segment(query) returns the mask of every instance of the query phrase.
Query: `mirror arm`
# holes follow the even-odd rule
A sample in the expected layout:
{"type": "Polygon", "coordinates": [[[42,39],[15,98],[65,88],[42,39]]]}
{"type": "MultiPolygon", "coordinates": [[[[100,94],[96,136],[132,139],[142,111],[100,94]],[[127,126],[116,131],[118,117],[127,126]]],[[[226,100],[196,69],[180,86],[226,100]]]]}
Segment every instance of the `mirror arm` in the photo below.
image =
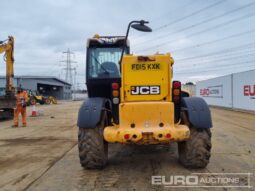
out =
{"type": "Polygon", "coordinates": [[[120,68],[120,74],[121,72],[121,66],[123,65],[121,65],[124,53],[125,50],[128,37],[131,25],[135,23],[139,24],[140,23],[144,24],[149,23],[148,21],[140,20],[141,21],[133,20],[135,21],[131,21],[128,26],[126,33],[125,40],[124,38],[124,43],[122,48],[121,57],[119,62],[120,68]]]}

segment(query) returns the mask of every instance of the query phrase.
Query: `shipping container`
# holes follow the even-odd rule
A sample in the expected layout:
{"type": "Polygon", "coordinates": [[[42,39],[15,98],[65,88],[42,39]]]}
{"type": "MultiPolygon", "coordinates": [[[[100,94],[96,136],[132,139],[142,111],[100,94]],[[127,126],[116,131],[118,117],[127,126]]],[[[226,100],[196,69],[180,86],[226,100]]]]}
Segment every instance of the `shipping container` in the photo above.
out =
{"type": "Polygon", "coordinates": [[[239,109],[251,110],[255,111],[255,70],[253,70],[251,71],[243,72],[234,74],[233,77],[233,107],[239,109]]]}
{"type": "Polygon", "coordinates": [[[225,76],[197,82],[196,91],[196,95],[200,97],[204,98],[208,105],[227,107],[228,108],[248,110],[255,111],[255,70],[249,70],[251,71],[242,72],[229,75],[225,76]]]}

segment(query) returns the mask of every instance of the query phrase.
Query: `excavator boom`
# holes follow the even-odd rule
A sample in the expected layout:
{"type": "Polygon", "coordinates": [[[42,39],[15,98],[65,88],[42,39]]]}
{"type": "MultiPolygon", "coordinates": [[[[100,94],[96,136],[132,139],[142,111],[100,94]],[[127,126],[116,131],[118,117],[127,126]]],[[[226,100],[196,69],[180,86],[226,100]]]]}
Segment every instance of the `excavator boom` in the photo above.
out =
{"type": "Polygon", "coordinates": [[[4,59],[6,63],[6,92],[4,96],[0,96],[0,118],[13,118],[15,103],[16,99],[15,98],[15,89],[13,85],[14,69],[13,70],[14,58],[14,39],[11,35],[10,37],[9,35],[8,40],[4,41],[0,41],[0,54],[3,53],[4,53],[4,59]]]}
{"type": "Polygon", "coordinates": [[[14,61],[14,38],[11,36],[8,37],[8,42],[6,43],[1,43],[0,46],[0,53],[5,53],[5,58],[4,58],[6,62],[6,95],[13,95],[14,93],[13,81],[14,71],[13,67],[14,61]]]}

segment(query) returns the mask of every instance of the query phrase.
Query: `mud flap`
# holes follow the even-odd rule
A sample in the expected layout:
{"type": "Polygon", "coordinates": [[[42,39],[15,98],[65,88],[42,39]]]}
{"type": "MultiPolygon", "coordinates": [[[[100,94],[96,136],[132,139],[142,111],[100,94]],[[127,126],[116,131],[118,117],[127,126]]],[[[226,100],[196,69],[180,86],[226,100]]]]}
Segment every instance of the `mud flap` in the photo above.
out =
{"type": "Polygon", "coordinates": [[[103,113],[102,111],[104,110],[108,110],[106,107],[106,105],[111,106],[111,104],[109,100],[104,98],[98,97],[94,97],[96,98],[90,98],[86,99],[80,108],[78,115],[77,126],[80,128],[95,128],[100,121],[101,118],[103,113]]]}
{"type": "Polygon", "coordinates": [[[204,99],[197,97],[183,97],[181,102],[182,111],[186,111],[188,116],[189,121],[195,129],[196,128],[210,128],[212,127],[212,123],[211,114],[208,106],[204,99]]]}

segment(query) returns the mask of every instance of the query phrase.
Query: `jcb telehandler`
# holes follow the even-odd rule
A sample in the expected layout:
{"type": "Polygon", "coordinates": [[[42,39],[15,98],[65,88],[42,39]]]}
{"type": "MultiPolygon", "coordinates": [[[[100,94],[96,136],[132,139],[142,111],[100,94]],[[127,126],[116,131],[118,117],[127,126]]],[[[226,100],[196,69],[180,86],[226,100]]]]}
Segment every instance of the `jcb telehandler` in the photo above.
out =
{"type": "Polygon", "coordinates": [[[168,144],[172,142],[178,142],[179,159],[180,163],[189,168],[205,168],[209,161],[211,146],[211,134],[210,129],[212,126],[210,111],[207,105],[203,99],[196,97],[189,97],[189,94],[181,90],[181,83],[178,81],[172,81],[173,69],[173,65],[174,61],[170,54],[159,54],[144,56],[137,56],[129,53],[129,44],[127,39],[130,26],[138,30],[148,32],[152,30],[145,25],[146,21],[132,21],[128,27],[127,33],[125,37],[105,37],[97,35],[87,41],[87,66],[86,64],[87,79],[88,99],[84,101],[79,111],[77,126],[79,127],[78,142],[80,162],[83,167],[88,168],[101,168],[105,166],[107,162],[107,153],[108,143],[137,144],[168,144]]]}

